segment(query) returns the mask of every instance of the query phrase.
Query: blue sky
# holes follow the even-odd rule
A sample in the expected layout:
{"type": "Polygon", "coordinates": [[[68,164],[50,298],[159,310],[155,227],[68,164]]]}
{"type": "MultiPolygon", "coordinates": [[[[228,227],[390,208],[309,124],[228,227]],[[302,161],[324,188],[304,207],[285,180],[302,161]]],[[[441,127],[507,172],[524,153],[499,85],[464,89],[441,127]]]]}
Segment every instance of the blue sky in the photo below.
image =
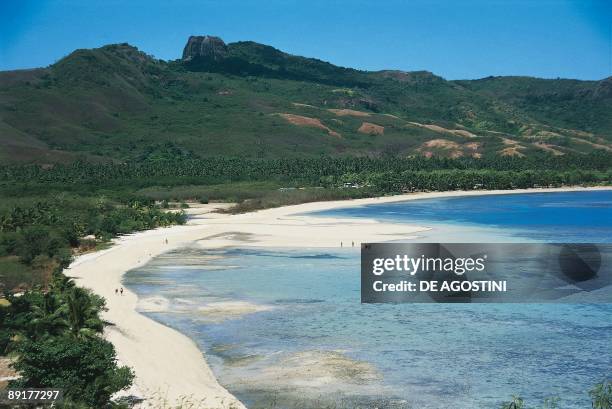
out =
{"type": "Polygon", "coordinates": [[[478,78],[490,75],[526,75],[550,78],[600,79],[612,75],[612,0],[526,0],[400,1],[272,0],[264,1],[210,0],[136,1],[0,0],[0,70],[47,66],[77,48],[90,48],[112,43],[127,42],[161,59],[178,59],[188,36],[194,34],[216,34],[226,41],[251,40],[271,45],[289,53],[319,58],[340,65],[362,69],[428,70],[449,79],[478,78]]]}

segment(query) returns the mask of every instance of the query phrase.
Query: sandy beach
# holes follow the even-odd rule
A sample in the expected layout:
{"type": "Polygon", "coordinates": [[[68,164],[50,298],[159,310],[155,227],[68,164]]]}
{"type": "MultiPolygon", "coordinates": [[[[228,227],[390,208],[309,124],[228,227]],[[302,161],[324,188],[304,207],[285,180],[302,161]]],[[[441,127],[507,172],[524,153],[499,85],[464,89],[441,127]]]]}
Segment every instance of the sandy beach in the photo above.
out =
{"type": "MultiPolygon", "coordinates": [[[[143,265],[156,255],[197,242],[203,248],[218,248],[226,246],[293,247],[340,247],[341,242],[349,249],[353,243],[357,247],[362,242],[376,242],[417,238],[419,233],[429,229],[425,227],[363,219],[320,218],[298,214],[352,206],[454,196],[580,191],[586,188],[564,188],[505,191],[485,191],[419,193],[395,196],[344,201],[319,202],[283,207],[236,215],[213,213],[214,210],[228,205],[221,204],[199,205],[187,211],[191,217],[186,225],[147,231],[115,239],[112,248],[78,257],[65,273],[76,279],[78,285],[88,288],[107,299],[107,310],[102,317],[111,324],[105,329],[105,337],[115,345],[120,363],[132,367],[136,375],[134,385],[128,394],[147,399],[140,407],[173,407],[186,400],[198,403],[200,408],[244,408],[242,404],[217,382],[202,353],[193,341],[175,330],[158,323],[137,312],[137,296],[125,288],[123,295],[115,295],[115,289],[122,287],[122,277],[127,271],[143,265]]],[[[607,187],[593,189],[612,189],[607,187]]]]}

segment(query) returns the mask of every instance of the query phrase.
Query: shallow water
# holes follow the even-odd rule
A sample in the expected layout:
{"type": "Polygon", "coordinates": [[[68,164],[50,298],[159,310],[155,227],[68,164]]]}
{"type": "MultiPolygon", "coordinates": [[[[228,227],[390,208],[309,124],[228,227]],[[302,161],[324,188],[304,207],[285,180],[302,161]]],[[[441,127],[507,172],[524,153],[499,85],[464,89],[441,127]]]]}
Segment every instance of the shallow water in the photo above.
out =
{"type": "MultiPolygon", "coordinates": [[[[208,252],[186,248],[157,258],[143,268],[129,272],[124,281],[141,297],[141,307],[148,315],[191,336],[202,348],[221,383],[251,407],[334,407],[495,408],[513,395],[521,395],[532,406],[540,405],[546,397],[561,396],[560,408],[590,408],[587,390],[597,383],[612,376],[612,304],[430,304],[360,305],[358,249],[338,249],[262,250],[238,249],[208,252]]],[[[576,241],[597,242],[609,241],[612,193],[606,192],[570,194],[525,195],[426,200],[328,212],[336,216],[373,217],[397,221],[428,221],[439,216],[427,209],[463,209],[453,224],[468,223],[471,230],[495,239],[515,237],[549,241],[576,241]],[[538,227],[507,217],[513,210],[523,218],[538,211],[538,227]],[[491,229],[491,225],[499,227],[505,223],[512,228],[503,231],[491,229]]]]}

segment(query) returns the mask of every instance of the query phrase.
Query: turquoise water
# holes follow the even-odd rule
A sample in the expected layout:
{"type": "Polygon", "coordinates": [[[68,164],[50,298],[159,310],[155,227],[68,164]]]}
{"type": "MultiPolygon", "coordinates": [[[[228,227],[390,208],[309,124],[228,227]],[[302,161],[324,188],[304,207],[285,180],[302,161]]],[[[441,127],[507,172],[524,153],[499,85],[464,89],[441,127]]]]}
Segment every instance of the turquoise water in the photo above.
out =
{"type": "MultiPolygon", "coordinates": [[[[561,397],[560,408],[590,408],[587,391],[595,384],[612,377],[612,304],[435,304],[361,305],[359,289],[359,252],[355,249],[226,249],[213,252],[187,248],[160,256],[143,268],[129,272],[124,282],[142,298],[141,308],[152,317],[185,333],[200,345],[221,383],[250,407],[307,408],[333,407],[424,408],[495,408],[515,394],[523,397],[532,406],[540,405],[546,397],[561,397]]],[[[503,237],[512,231],[512,236],[547,241],[609,241],[612,216],[610,192],[580,193],[570,194],[523,195],[427,200],[334,211],[334,215],[391,219],[398,222],[434,221],[441,232],[441,222],[467,226],[480,234],[503,237]],[[454,219],[439,219],[438,211],[452,210],[454,219]],[[537,224],[516,220],[537,213],[537,224]],[[511,226],[505,233],[495,228],[511,226]]]]}
{"type": "MultiPolygon", "coordinates": [[[[457,197],[419,200],[409,202],[389,203],[339,209],[315,213],[322,216],[331,216],[369,218],[390,221],[419,223],[427,226],[442,227],[447,231],[448,225],[460,226],[463,232],[473,229],[475,233],[483,233],[482,237],[499,237],[554,242],[579,242],[612,243],[612,191],[583,191],[576,192],[542,193],[457,197]],[[490,228],[503,228],[503,231],[495,231],[490,228]]],[[[433,231],[435,237],[444,237],[433,231]]]]}

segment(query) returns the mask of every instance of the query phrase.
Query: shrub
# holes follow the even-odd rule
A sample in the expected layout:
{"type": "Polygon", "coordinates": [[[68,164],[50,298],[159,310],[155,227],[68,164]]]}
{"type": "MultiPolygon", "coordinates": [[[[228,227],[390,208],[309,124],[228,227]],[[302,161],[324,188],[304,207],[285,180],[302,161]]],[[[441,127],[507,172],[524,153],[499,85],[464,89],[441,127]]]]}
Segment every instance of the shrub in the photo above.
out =
{"type": "Polygon", "coordinates": [[[74,401],[82,402],[92,407],[101,408],[108,404],[112,394],[130,386],[134,375],[128,367],[117,367],[115,352],[112,344],[98,337],[84,338],[76,338],[67,336],[49,338],[38,342],[27,340],[20,342],[17,349],[20,354],[20,359],[13,365],[22,377],[9,383],[12,388],[56,388],[63,389],[65,397],[74,401]]]}

